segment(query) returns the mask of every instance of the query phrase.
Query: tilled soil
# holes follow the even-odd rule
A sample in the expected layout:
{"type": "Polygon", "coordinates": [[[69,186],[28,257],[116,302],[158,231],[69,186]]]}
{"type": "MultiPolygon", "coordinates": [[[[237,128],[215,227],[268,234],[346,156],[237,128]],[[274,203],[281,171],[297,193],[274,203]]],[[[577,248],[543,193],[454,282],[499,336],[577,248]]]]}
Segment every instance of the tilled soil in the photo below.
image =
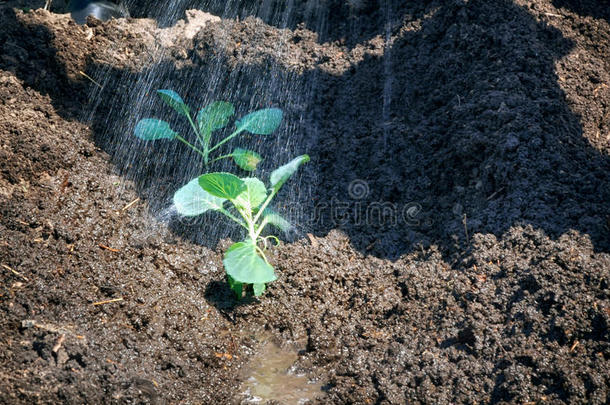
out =
{"type": "Polygon", "coordinates": [[[185,22],[158,29],[154,20],[130,19],[76,26],[68,17],[39,10],[25,12],[0,3],[0,343],[0,403],[241,403],[240,383],[265,334],[286,345],[305,343],[295,367],[323,384],[323,393],[317,403],[374,404],[433,403],[610,403],[610,16],[607,1],[469,1],[351,2],[326,4],[325,24],[314,25],[309,2],[296,2],[294,17],[278,29],[270,18],[204,19],[195,36],[185,22]],[[146,79],[157,62],[173,68],[162,81],[182,81],[216,69],[246,85],[268,69],[301,93],[285,106],[286,116],[304,140],[276,153],[308,152],[313,157],[301,178],[309,191],[291,194],[311,212],[299,238],[273,249],[270,255],[279,277],[259,300],[249,297],[237,303],[225,283],[221,257],[230,240],[201,239],[192,224],[164,222],[158,215],[159,195],[146,191],[160,174],[172,170],[171,180],[184,177],[173,158],[153,166],[124,159],[144,150],[121,148],[125,134],[115,132],[131,102],[128,83],[146,79]],[[105,77],[101,90],[91,81],[105,77]]]}

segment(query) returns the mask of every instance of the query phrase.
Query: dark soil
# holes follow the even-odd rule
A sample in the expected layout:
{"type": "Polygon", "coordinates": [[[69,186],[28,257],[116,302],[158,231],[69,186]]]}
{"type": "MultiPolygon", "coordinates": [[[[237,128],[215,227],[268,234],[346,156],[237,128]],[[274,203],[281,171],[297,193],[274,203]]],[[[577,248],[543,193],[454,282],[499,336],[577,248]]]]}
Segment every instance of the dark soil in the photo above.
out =
{"type": "MultiPolygon", "coordinates": [[[[610,22],[607,1],[535,0],[452,1],[364,2],[295,2],[290,18],[279,20],[284,2],[262,2],[270,7],[257,9],[247,0],[234,13],[242,18],[209,23],[192,38],[179,33],[159,52],[163,38],[153,19],[131,19],[77,26],[66,16],[39,10],[23,12],[24,1],[0,2],[0,345],[0,403],[238,403],[245,401],[238,388],[250,361],[261,347],[260,336],[270,334],[281,343],[305,342],[295,367],[324,384],[319,404],[488,403],[561,403],[604,404],[610,402],[610,22]],[[135,83],[144,82],[152,89],[171,85],[196,103],[210,97],[230,97],[237,82],[244,93],[233,100],[241,111],[268,104],[284,107],[289,128],[261,148],[274,155],[262,172],[296,153],[308,152],[313,159],[280,201],[299,224],[300,233],[270,253],[279,277],[259,300],[249,297],[237,303],[224,281],[221,258],[234,232],[214,224],[218,231],[202,234],[199,223],[160,217],[173,188],[202,169],[180,165],[183,148],[130,144],[129,122],[159,108],[159,104],[139,106],[135,83]],[[216,72],[220,82],[206,94],[189,89],[189,82],[216,72]]],[[[151,12],[144,2],[132,2],[137,17],[151,12]]]]}

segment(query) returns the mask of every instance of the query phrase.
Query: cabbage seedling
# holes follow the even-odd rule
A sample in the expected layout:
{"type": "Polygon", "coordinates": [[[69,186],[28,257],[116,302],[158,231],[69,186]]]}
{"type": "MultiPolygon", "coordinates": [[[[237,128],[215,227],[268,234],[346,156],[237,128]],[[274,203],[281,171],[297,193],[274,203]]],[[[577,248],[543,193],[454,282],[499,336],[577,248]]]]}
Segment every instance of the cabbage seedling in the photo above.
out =
{"type": "Polygon", "coordinates": [[[244,285],[252,284],[255,297],[265,292],[266,284],[277,279],[274,269],[265,256],[268,239],[279,243],[278,237],[271,235],[263,236],[263,232],[267,225],[272,225],[281,230],[290,229],[290,223],[269,208],[269,204],[289,177],[296,172],[300,165],[309,161],[309,155],[302,155],[273,171],[270,176],[268,189],[259,178],[241,178],[229,173],[208,173],[195,178],[176,192],[174,196],[174,203],[178,212],[186,216],[195,216],[208,211],[218,211],[247,230],[247,236],[243,241],[235,243],[225,252],[223,261],[229,285],[239,298],[242,294],[244,285]]]}
{"type": "Polygon", "coordinates": [[[175,139],[183,143],[202,156],[206,167],[213,162],[227,158],[232,158],[239,167],[247,171],[255,170],[262,157],[256,152],[241,148],[235,148],[232,153],[218,156],[212,158],[211,153],[216,151],[223,145],[241,133],[245,131],[258,135],[268,135],[275,131],[281,122],[283,115],[282,110],[275,108],[269,108],[258,110],[248,114],[235,122],[235,130],[229,135],[213,144],[212,137],[214,132],[226,127],[235,112],[235,108],[231,103],[222,101],[215,101],[198,111],[194,120],[191,114],[191,109],[174,90],[157,90],[157,93],[165,103],[187,119],[196,137],[198,146],[173,130],[168,122],[153,118],[146,118],[139,121],[135,128],[135,135],[143,140],[175,139]]]}

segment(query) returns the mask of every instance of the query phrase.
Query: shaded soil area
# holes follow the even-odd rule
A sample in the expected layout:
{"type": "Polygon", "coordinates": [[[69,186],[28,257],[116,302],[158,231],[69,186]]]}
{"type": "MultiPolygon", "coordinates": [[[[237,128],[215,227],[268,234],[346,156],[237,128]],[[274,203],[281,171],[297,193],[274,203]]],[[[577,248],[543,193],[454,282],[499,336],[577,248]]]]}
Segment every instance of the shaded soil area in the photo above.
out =
{"type": "MultiPolygon", "coordinates": [[[[277,20],[286,2],[271,2],[244,20],[253,3],[243,2],[238,19],[211,19],[199,14],[160,29],[154,20],[139,18],[76,26],[67,15],[19,10],[23,2],[0,2],[0,343],[0,403],[250,403],[239,387],[267,335],[283,346],[303,345],[292,371],[305,374],[324,387],[316,403],[357,404],[446,403],[609,403],[610,399],[610,23],[603,0],[469,1],[295,2],[292,17],[277,20]],[[172,188],[202,169],[180,166],[180,146],[129,144],[130,115],[143,116],[159,105],[136,106],[135,83],[150,81],[150,89],[187,82],[213,74],[219,84],[207,94],[189,93],[195,102],[230,94],[237,82],[245,94],[234,102],[245,111],[263,103],[284,107],[289,128],[261,149],[280,160],[307,151],[313,159],[280,203],[305,207],[294,216],[301,232],[269,253],[279,277],[260,299],[249,297],[237,303],[225,283],[221,257],[235,235],[230,229],[204,237],[199,226],[208,224],[159,217],[172,188]],[[253,102],[249,97],[263,94],[266,100],[253,102]]],[[[146,14],[145,3],[134,14],[146,14]]]]}

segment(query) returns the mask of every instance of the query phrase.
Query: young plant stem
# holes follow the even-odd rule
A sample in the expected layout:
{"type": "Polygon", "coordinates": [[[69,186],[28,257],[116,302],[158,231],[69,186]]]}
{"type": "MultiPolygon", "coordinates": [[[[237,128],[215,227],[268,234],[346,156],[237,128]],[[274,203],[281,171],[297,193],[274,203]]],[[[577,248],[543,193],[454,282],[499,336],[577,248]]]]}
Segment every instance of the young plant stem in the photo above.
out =
{"type": "Polygon", "coordinates": [[[280,244],[279,238],[273,235],[270,235],[264,238],[265,240],[270,239],[274,240],[274,241],[276,244],[276,246],[279,246],[280,244]]]}
{"type": "Polygon", "coordinates": [[[243,131],[242,129],[238,129],[230,135],[215,145],[211,148],[209,150],[210,153],[224,144],[236,136],[243,131]]]}
{"type": "Polygon", "coordinates": [[[262,249],[255,244],[255,247],[256,249],[267,264],[269,264],[269,263],[262,249]]]}
{"type": "MultiPolygon", "coordinates": [[[[277,193],[277,190],[274,188],[272,192],[267,198],[259,209],[259,210],[256,216],[254,218],[252,222],[257,223],[264,211],[267,207],[268,205],[277,193]]],[[[262,229],[263,228],[259,229],[259,234],[262,229]]]]}
{"type": "MultiPolygon", "coordinates": [[[[210,128],[206,128],[204,134],[203,133],[204,147],[204,151],[207,157],[209,157],[209,153],[210,143],[212,132],[210,128]]],[[[206,166],[210,163],[206,157],[205,161],[206,166]]]]}
{"type": "Polygon", "coordinates": [[[254,246],[257,246],[257,237],[256,232],[254,229],[254,224],[250,223],[249,226],[248,233],[249,231],[249,236],[254,246]]]}
{"type": "Polygon", "coordinates": [[[225,209],[223,208],[219,210],[219,211],[232,220],[237,223],[241,226],[248,230],[249,229],[247,225],[242,221],[233,215],[228,211],[225,209]]]}
{"type": "Polygon", "coordinates": [[[251,212],[248,212],[242,209],[238,209],[238,211],[242,216],[245,220],[247,224],[247,228],[250,240],[251,240],[252,244],[256,246],[257,240],[257,234],[255,229],[256,223],[256,222],[252,220],[252,217],[251,212]]]}
{"type": "Polygon", "coordinates": [[[252,219],[251,213],[243,209],[236,208],[239,213],[245,221],[247,225],[246,228],[248,232],[249,238],[252,244],[258,249],[257,243],[258,239],[259,232],[257,232],[256,225],[256,221],[252,219]]]}
{"type": "Polygon", "coordinates": [[[205,153],[193,145],[185,139],[179,135],[176,135],[176,139],[177,139],[182,142],[188,146],[193,150],[200,154],[204,159],[205,160],[207,160],[207,157],[205,153]]]}
{"type": "Polygon", "coordinates": [[[264,229],[268,222],[268,219],[266,218],[265,217],[259,226],[256,232],[256,237],[258,238],[264,229]]]}
{"type": "Polygon", "coordinates": [[[230,154],[225,155],[215,158],[209,162],[210,164],[222,159],[229,158],[233,157],[234,156],[232,153],[230,154]]]}
{"type": "MultiPolygon", "coordinates": [[[[206,144],[200,134],[198,129],[197,128],[190,115],[191,114],[186,114],[187,118],[192,128],[196,135],[197,139],[204,148],[205,150],[206,144]]],[[[205,158],[207,165],[207,154],[205,158]]]]}

